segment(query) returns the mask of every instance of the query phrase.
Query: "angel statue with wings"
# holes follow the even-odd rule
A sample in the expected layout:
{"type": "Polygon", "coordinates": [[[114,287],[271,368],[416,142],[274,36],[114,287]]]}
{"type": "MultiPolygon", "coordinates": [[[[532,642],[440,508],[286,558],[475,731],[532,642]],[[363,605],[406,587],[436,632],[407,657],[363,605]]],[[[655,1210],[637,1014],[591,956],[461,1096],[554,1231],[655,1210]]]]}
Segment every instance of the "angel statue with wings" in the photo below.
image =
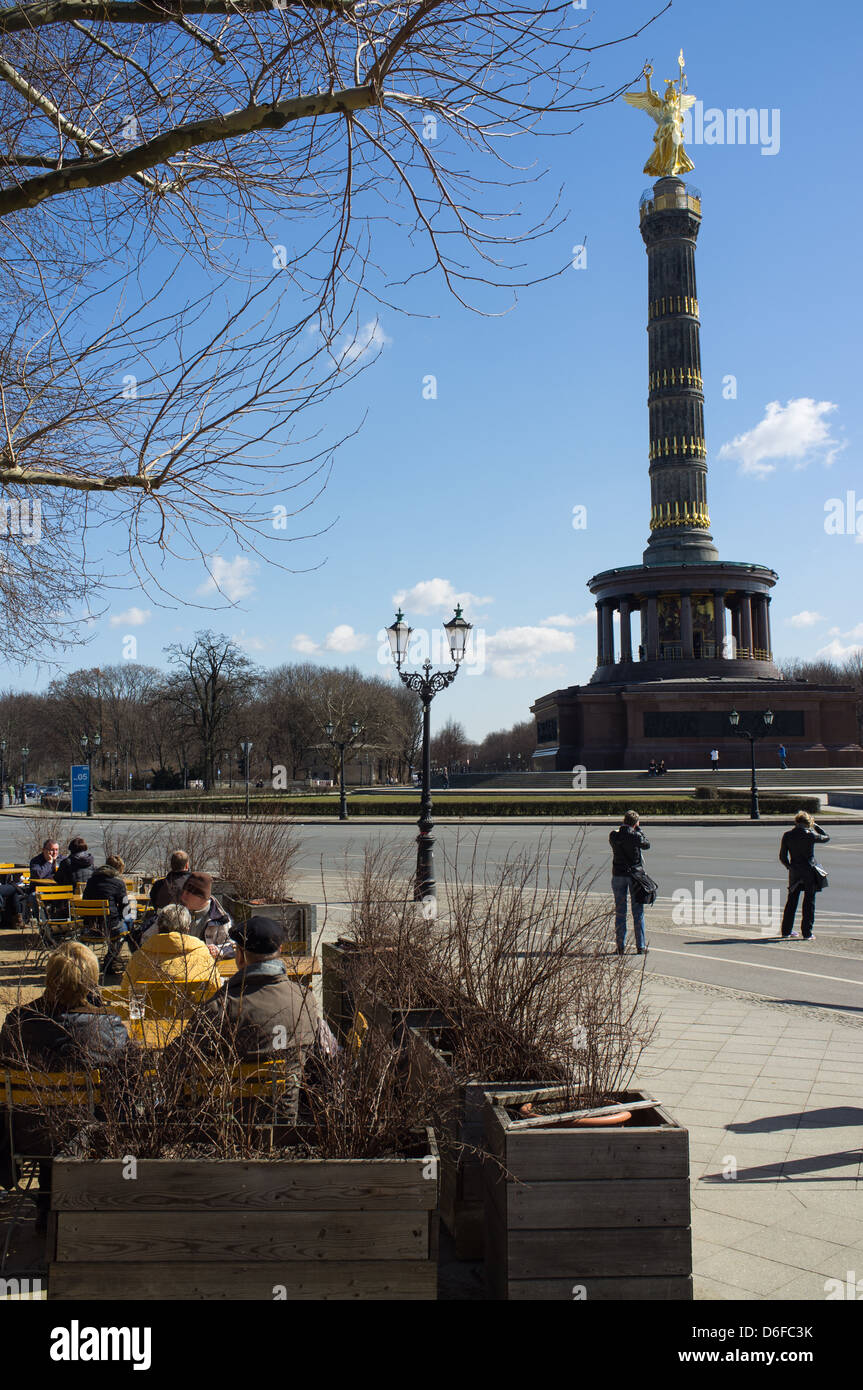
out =
{"type": "Polygon", "coordinates": [[[633,107],[646,111],[656,122],[653,153],[644,167],[644,173],[656,177],[682,176],[695,168],[683,147],[683,114],[695,104],[696,98],[686,93],[683,73],[684,63],[682,49],[679,60],[680,79],[678,84],[668,79],[663,99],[651,88],[652,67],[645,66],[646,91],[624,94],[625,101],[633,107]]]}

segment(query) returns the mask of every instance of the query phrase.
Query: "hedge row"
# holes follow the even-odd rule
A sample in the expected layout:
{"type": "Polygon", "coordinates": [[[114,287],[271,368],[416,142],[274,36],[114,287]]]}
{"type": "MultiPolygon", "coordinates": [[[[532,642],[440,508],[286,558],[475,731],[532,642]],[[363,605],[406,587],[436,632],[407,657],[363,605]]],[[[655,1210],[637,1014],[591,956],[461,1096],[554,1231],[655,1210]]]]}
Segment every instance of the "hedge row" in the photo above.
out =
{"type": "MultiPolygon", "coordinates": [[[[641,817],[661,815],[739,814],[749,803],[736,798],[709,801],[709,807],[692,797],[640,797],[623,799],[619,797],[518,797],[448,798],[443,794],[434,798],[435,816],[486,817],[516,817],[549,816],[575,819],[587,816],[622,816],[634,801],[641,817]]],[[[213,801],[178,804],[176,800],[149,799],[145,800],[112,801],[109,808],[113,814],[152,815],[186,814],[235,815],[243,809],[234,801],[213,801]]],[[[286,816],[336,818],[339,812],[339,799],[334,796],[251,800],[252,813],[286,816]]],[[[348,796],[349,816],[393,816],[417,818],[419,809],[418,798],[348,796]]],[[[818,812],[818,798],[764,795],[758,799],[763,814],[793,814],[800,809],[818,812]]]]}

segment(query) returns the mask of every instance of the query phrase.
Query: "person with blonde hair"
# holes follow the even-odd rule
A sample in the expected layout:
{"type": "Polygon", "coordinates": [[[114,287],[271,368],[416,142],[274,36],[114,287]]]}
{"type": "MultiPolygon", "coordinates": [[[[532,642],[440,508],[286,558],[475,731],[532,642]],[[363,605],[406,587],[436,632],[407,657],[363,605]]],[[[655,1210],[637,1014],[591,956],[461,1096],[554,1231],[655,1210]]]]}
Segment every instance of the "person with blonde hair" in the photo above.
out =
{"type": "Polygon", "coordinates": [[[122,984],[129,993],[142,984],[155,983],[173,984],[181,988],[188,983],[201,983],[205,985],[203,992],[204,998],[211,998],[222,986],[222,981],[208,946],[191,932],[192,922],[191,915],[187,908],[179,904],[169,904],[159,912],[151,932],[147,934],[140,948],[128,962],[122,984]]]}
{"type": "Polygon", "coordinates": [[[793,928],[799,897],[803,893],[802,926],[803,939],[812,940],[814,935],[815,893],[826,885],[826,875],[814,858],[814,844],[829,842],[829,837],[808,812],[801,810],[794,816],[795,826],[783,835],[779,855],[780,861],[789,873],[788,894],[783,914],[781,929],[782,940],[797,936],[793,928]]]}
{"type": "MultiPolygon", "coordinates": [[[[8,1066],[37,1071],[102,1071],[103,1079],[109,1067],[118,1068],[137,1052],[120,1017],[103,1007],[98,990],[99,964],[96,955],[81,943],[70,941],[60,946],[47,960],[45,992],[34,1001],[11,1010],[0,1031],[0,1057],[8,1066]]],[[[37,1208],[36,1233],[45,1234],[50,1203],[51,1155],[57,1151],[58,1129],[47,1129],[39,1112],[15,1120],[15,1138],[23,1151],[44,1158],[39,1164],[39,1190],[34,1195],[37,1208]]],[[[6,1123],[0,1124],[0,1185],[9,1186],[16,1180],[6,1123]]],[[[70,1138],[76,1133],[77,1121],[72,1120],[70,1138]]]]}
{"type": "Polygon", "coordinates": [[[0,1055],[49,1070],[64,1066],[94,1068],[118,1059],[128,1046],[129,1037],[122,1020],[103,1005],[98,989],[99,963],[94,953],[80,942],[70,941],[60,946],[47,960],[45,990],[39,998],[11,1010],[0,1031],[0,1055]]]}

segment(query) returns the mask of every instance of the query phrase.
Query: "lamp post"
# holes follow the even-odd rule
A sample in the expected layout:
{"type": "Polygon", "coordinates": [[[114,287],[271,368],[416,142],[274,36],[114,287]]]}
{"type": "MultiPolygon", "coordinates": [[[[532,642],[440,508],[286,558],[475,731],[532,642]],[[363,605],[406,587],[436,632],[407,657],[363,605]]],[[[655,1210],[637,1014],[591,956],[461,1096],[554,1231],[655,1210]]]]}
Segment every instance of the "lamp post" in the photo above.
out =
{"type": "Polygon", "coordinates": [[[26,805],[26,783],[27,761],[30,750],[28,746],[24,745],[21,749],[22,768],[21,779],[22,805],[26,805]]]}
{"type": "Polygon", "coordinates": [[[417,866],[414,897],[418,901],[436,897],[433,850],[434,845],[431,791],[430,704],[435,695],[449,686],[455,678],[464,655],[467,638],[472,626],[463,618],[461,606],[457,606],[453,619],[443,625],[448,638],[451,657],[455,664],[453,670],[432,673],[430,660],[424,663],[422,672],[404,672],[401,668],[406,659],[412,630],[405,621],[401,609],[397,612],[394,623],[387,630],[393,656],[400,678],[406,687],[419,695],[423,706],[422,786],[417,843],[417,866]]]}
{"type": "Polygon", "coordinates": [[[5,809],[6,801],[6,777],[5,758],[7,746],[7,740],[4,738],[0,740],[0,809],[5,809]]]}
{"type": "Polygon", "coordinates": [[[91,740],[86,733],[82,734],[80,741],[83,752],[87,759],[88,771],[88,785],[87,806],[86,815],[91,818],[93,814],[92,803],[92,761],[94,749],[98,749],[101,743],[101,735],[96,731],[91,740]]]}
{"type": "Polygon", "coordinates": [[[345,748],[353,743],[362,730],[357,720],[353,720],[351,727],[351,739],[337,740],[334,736],[334,726],[332,722],[328,722],[326,726],[326,733],[332,747],[338,748],[340,756],[340,788],[339,821],[348,821],[347,801],[344,774],[344,760],[345,748]]]}
{"type": "Polygon", "coordinates": [[[253,745],[251,741],[244,741],[240,743],[240,748],[243,754],[245,762],[245,814],[248,819],[250,813],[250,755],[253,745]]]}
{"type": "Polygon", "coordinates": [[[756,741],[767,736],[771,729],[774,716],[770,709],[760,715],[754,714],[745,716],[742,723],[740,714],[735,709],[730,713],[729,720],[735,734],[750,740],[751,762],[751,800],[750,819],[755,820],[760,819],[756,778],[755,747],[756,741]]]}

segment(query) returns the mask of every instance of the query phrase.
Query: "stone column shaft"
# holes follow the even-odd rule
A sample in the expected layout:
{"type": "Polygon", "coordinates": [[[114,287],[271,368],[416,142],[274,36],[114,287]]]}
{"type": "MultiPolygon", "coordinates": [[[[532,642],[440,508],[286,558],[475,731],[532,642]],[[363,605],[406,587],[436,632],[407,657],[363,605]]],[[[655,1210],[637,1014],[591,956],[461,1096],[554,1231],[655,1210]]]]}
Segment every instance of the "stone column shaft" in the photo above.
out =
{"type": "Polygon", "coordinates": [[[721,658],[724,654],[725,622],[725,614],[724,593],[715,591],[713,595],[714,605],[714,639],[716,646],[716,657],[721,658]]]}
{"type": "Polygon", "coordinates": [[[748,593],[740,594],[740,645],[748,650],[748,654],[751,659],[753,643],[752,638],[753,633],[752,620],[751,597],[748,593]]]}
{"type": "Polygon", "coordinates": [[[621,599],[619,607],[620,613],[620,662],[632,662],[632,657],[630,613],[630,600],[621,599]]]}
{"type": "Polygon", "coordinates": [[[613,666],[615,659],[613,621],[613,609],[611,604],[607,602],[602,605],[604,664],[613,666]]]}

